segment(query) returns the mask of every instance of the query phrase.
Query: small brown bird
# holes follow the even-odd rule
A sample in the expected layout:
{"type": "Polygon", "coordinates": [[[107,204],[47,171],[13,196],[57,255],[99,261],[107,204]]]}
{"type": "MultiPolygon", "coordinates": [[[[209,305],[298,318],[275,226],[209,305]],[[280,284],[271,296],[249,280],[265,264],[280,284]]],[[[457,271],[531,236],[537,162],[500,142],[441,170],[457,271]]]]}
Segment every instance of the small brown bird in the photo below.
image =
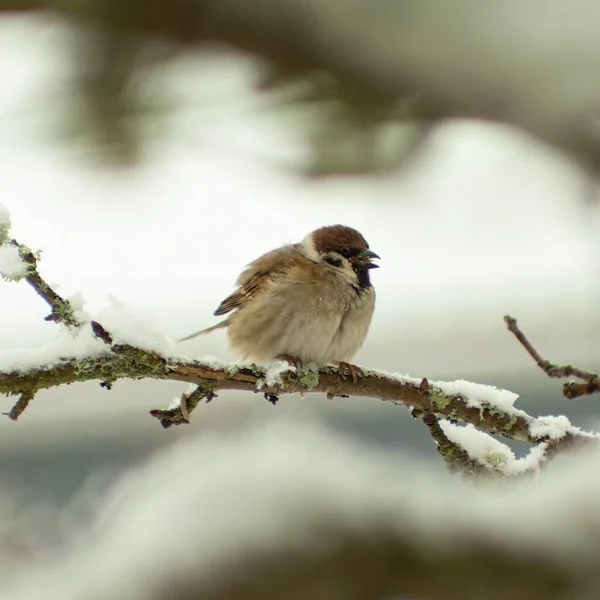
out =
{"type": "Polygon", "coordinates": [[[302,242],[281,247],[263,255],[248,265],[237,280],[238,289],[223,301],[213,314],[219,316],[235,311],[218,324],[185,337],[182,341],[226,327],[231,348],[243,359],[263,363],[279,358],[297,364],[314,363],[318,365],[337,364],[356,378],[359,369],[349,363],[364,342],[373,316],[376,295],[370,280],[370,270],[379,267],[371,261],[379,256],[369,249],[368,243],[357,230],[341,225],[321,227],[307,235],[302,242]]]}

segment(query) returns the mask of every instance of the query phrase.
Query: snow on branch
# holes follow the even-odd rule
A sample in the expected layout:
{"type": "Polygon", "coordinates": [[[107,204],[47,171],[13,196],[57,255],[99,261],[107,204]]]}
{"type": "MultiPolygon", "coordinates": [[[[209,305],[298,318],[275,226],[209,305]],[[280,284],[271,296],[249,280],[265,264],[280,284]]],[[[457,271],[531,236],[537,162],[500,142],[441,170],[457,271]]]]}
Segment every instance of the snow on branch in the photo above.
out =
{"type": "MultiPolygon", "coordinates": [[[[60,335],[50,344],[37,349],[0,351],[0,394],[19,396],[14,406],[6,415],[16,421],[39,391],[76,382],[97,381],[108,390],[120,379],[146,379],[179,381],[192,384],[191,388],[168,407],[149,411],[166,428],[188,422],[191,414],[201,402],[210,402],[220,391],[235,390],[258,393],[275,404],[282,393],[324,393],[330,398],[356,396],[381,400],[409,407],[413,416],[424,421],[449,469],[474,477],[485,475],[507,477],[535,471],[541,463],[561,451],[597,443],[600,437],[572,425],[566,417],[533,417],[513,405],[519,396],[509,391],[461,380],[450,382],[433,381],[363,367],[364,376],[355,381],[331,366],[315,370],[308,367],[294,367],[278,360],[266,368],[251,364],[228,363],[211,357],[191,359],[178,355],[174,344],[159,332],[154,331],[138,312],[129,314],[121,303],[114,301],[112,307],[92,320],[69,300],[58,295],[38,272],[38,256],[26,247],[8,238],[7,231],[0,249],[16,249],[26,269],[22,278],[4,276],[8,280],[25,279],[50,307],[51,313],[46,319],[61,325],[60,335]],[[518,462],[508,447],[493,438],[489,434],[525,441],[535,446],[529,458],[518,462]],[[468,428],[457,428],[456,422],[468,423],[468,428]]],[[[8,219],[0,206],[0,223],[8,230],[8,219]]]]}

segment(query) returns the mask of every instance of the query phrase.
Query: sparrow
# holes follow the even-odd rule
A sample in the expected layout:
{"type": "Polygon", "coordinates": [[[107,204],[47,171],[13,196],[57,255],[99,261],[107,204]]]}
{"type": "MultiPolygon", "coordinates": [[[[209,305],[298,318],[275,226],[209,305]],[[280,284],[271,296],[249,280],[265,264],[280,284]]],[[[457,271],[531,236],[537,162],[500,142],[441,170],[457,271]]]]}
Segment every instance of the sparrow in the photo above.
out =
{"type": "Polygon", "coordinates": [[[380,258],[356,229],[341,225],[333,225],[320,228],[308,234],[300,243],[285,245],[262,255],[247,266],[237,280],[237,289],[221,303],[213,314],[217,316],[232,313],[218,324],[185,337],[182,341],[220,329],[226,329],[231,349],[243,359],[260,364],[282,359],[299,366],[305,363],[315,363],[319,366],[334,364],[348,372],[355,381],[361,370],[349,362],[361,347],[367,335],[374,311],[376,296],[370,277],[370,270],[379,267],[371,261],[380,258]]]}

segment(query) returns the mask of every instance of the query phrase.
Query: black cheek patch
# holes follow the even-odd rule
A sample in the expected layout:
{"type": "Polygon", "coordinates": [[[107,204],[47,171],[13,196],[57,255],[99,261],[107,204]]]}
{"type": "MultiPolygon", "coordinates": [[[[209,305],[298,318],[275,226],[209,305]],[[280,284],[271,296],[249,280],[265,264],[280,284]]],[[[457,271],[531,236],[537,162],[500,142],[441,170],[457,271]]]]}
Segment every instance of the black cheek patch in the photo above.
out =
{"type": "Polygon", "coordinates": [[[331,256],[326,256],[322,259],[329,264],[336,267],[341,267],[342,265],[342,260],[338,258],[331,256]]]}

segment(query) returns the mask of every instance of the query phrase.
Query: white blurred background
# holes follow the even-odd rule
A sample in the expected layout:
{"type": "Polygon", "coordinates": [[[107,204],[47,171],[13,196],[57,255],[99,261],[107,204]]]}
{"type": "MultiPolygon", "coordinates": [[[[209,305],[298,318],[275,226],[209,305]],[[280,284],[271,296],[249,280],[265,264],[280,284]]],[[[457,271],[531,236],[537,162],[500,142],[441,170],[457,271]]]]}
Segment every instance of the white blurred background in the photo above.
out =
{"type": "MultiPolygon", "coordinates": [[[[152,74],[177,107],[168,118],[157,121],[145,159],[136,167],[115,170],[92,159],[84,142],[65,143],[67,123],[77,120],[77,99],[70,95],[70,36],[61,25],[34,17],[0,19],[0,200],[11,212],[13,237],[43,253],[40,272],[64,296],[80,293],[92,315],[113,297],[137,309],[173,339],[214,323],[213,310],[230,291],[240,269],[259,254],[280,244],[300,240],[308,231],[325,224],[342,223],[360,229],[383,260],[373,276],[379,299],[371,331],[357,363],[431,379],[469,379],[508,388],[522,395],[521,407],[535,414],[567,414],[574,423],[591,428],[598,413],[594,397],[569,403],[560,395],[560,383],[548,381],[504,327],[503,315],[514,315],[543,355],[552,360],[600,370],[598,355],[600,280],[600,207],[586,201],[587,179],[559,153],[506,126],[456,120],[439,126],[408,168],[380,176],[309,179],[293,168],[307,162],[309,151],[301,118],[253,91],[257,65],[237,56],[185,56],[152,74]]],[[[164,406],[187,387],[173,383],[119,382],[109,392],[92,383],[41,392],[17,423],[0,420],[0,478],[7,490],[5,512],[39,533],[47,525],[49,539],[60,535],[50,515],[87,494],[99,494],[121,470],[188,435],[198,438],[274,419],[314,423],[342,431],[371,446],[437,460],[431,439],[420,422],[410,420],[406,410],[369,399],[327,400],[316,395],[284,397],[275,409],[260,397],[224,392],[194,413],[191,425],[163,431],[147,410],[164,406]]],[[[26,284],[0,283],[0,349],[40,345],[56,336],[56,325],[43,321],[47,307],[26,284]]],[[[182,355],[232,358],[222,331],[181,345],[182,355]]],[[[1,398],[1,410],[10,410],[11,398],[1,398]]],[[[29,543],[22,530],[17,545],[29,543]]]]}

